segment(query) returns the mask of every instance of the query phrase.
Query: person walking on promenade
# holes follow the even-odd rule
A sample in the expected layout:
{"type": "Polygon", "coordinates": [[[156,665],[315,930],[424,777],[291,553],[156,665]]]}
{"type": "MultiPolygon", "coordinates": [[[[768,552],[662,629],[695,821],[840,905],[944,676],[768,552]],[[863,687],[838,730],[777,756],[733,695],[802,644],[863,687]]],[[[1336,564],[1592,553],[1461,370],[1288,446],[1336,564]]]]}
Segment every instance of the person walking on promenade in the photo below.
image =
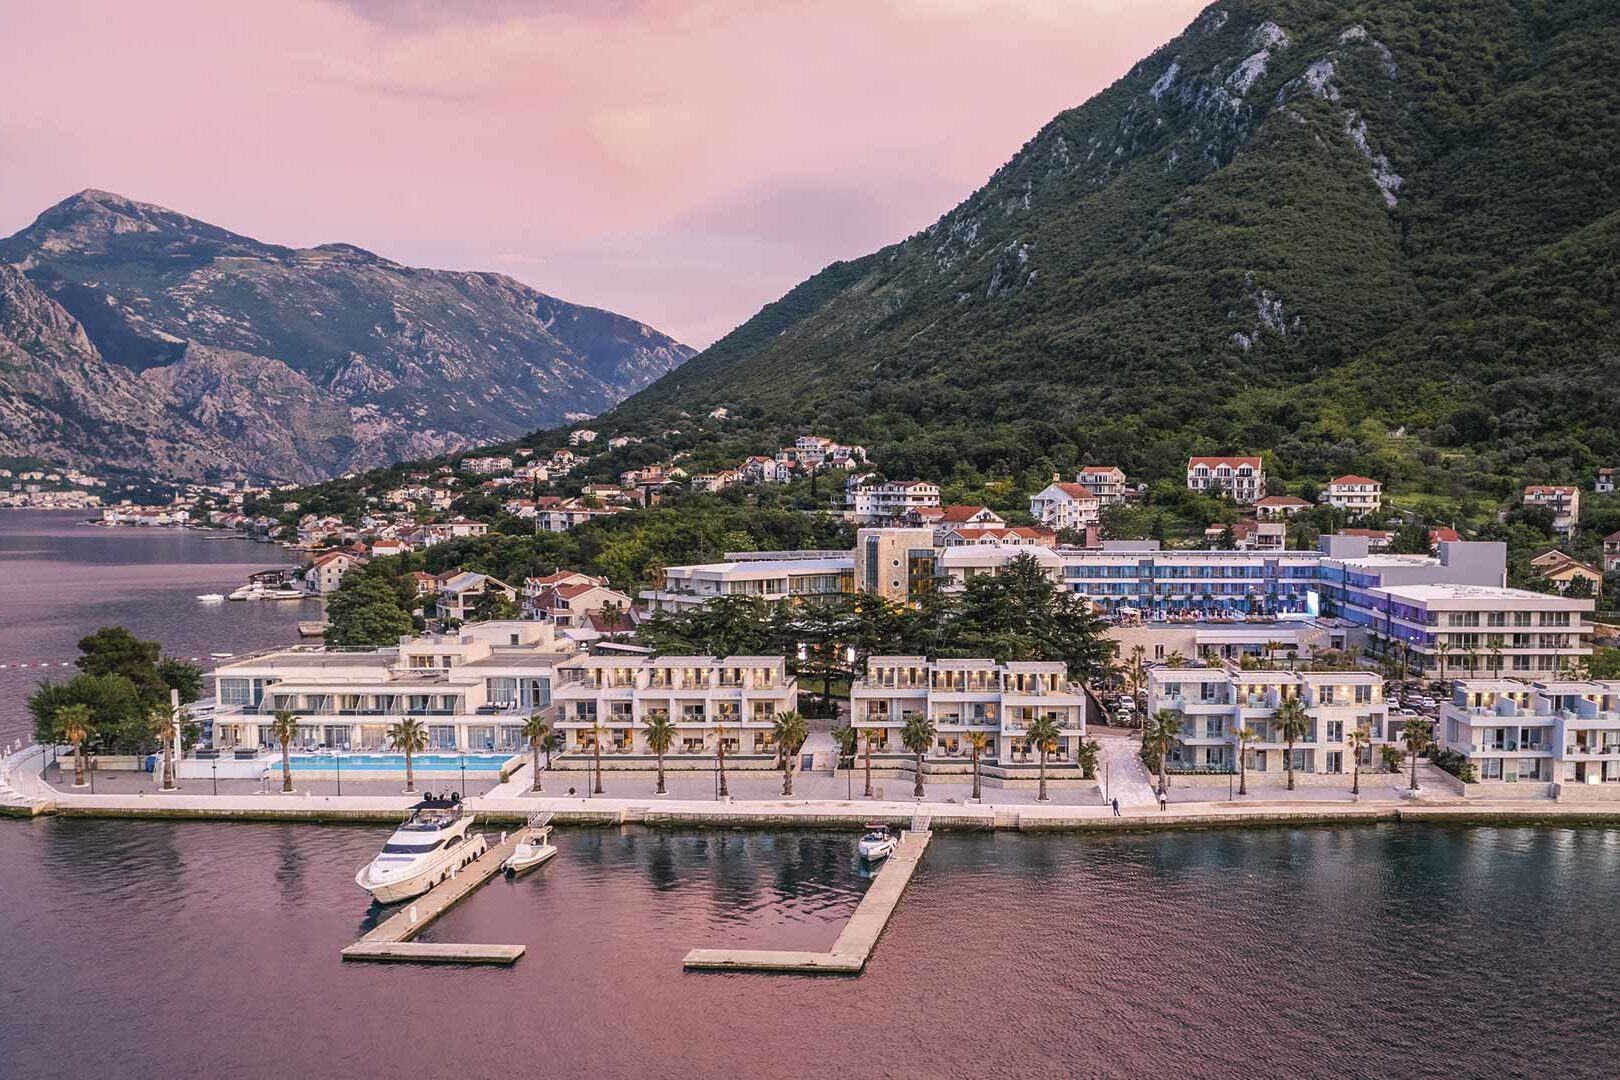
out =
{"type": "Polygon", "coordinates": [[[1120,817],[1121,815],[1119,800],[1115,797],[1112,801],[1113,816],[1120,817]]]}
{"type": "Polygon", "coordinates": [[[1158,795],[1161,812],[1165,811],[1167,807],[1167,793],[1162,789],[1159,790],[1158,795]]]}

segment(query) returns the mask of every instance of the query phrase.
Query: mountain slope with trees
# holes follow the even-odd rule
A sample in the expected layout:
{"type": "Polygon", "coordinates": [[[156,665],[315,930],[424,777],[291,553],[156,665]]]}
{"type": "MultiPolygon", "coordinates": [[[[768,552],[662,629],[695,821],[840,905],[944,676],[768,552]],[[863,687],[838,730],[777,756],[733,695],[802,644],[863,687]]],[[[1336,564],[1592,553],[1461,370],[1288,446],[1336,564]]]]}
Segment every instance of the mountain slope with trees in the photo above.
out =
{"type": "Polygon", "coordinates": [[[1051,121],[978,191],[922,234],[816,274],[704,352],[592,424],[605,430],[652,432],[724,405],[740,423],[775,433],[809,429],[868,444],[885,472],[967,483],[1001,475],[1024,487],[1085,462],[1112,462],[1145,479],[1176,478],[1188,453],[1264,452],[1279,480],[1368,472],[1403,490],[1500,498],[1521,482],[1579,480],[1620,451],[1620,103],[1620,17],[1600,0],[1223,0],[1106,91],[1051,121]]]}

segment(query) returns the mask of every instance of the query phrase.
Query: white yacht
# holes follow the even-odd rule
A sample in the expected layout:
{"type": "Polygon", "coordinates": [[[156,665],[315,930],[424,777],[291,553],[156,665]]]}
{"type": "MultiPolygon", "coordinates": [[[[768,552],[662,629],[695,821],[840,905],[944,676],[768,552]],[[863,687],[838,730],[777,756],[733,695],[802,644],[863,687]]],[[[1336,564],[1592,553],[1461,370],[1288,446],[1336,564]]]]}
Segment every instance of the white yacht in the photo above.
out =
{"type": "Polygon", "coordinates": [[[452,871],[470,864],[488,848],[483,834],[466,834],[473,818],[466,814],[459,794],[438,798],[428,795],[412,809],[410,817],[391,835],[380,853],[357,873],[355,882],[381,903],[393,903],[417,896],[450,877],[452,871]]]}
{"type": "Polygon", "coordinates": [[[870,863],[886,858],[893,853],[898,844],[898,840],[885,824],[868,825],[869,831],[861,837],[858,846],[860,857],[870,863]]]}
{"type": "Polygon", "coordinates": [[[220,593],[206,593],[197,595],[198,600],[205,603],[218,603],[225,601],[225,595],[220,593]]]}

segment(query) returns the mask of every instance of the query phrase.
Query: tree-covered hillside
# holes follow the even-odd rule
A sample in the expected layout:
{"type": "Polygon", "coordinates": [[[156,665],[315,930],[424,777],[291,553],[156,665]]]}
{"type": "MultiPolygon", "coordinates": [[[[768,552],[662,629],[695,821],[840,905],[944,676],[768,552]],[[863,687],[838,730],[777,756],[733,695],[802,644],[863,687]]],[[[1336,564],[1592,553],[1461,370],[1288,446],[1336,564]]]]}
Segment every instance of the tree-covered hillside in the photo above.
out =
{"type": "Polygon", "coordinates": [[[1384,477],[1395,491],[1501,496],[1523,481],[1588,481],[1592,467],[1620,460],[1620,126],[1620,11],[1608,0],[1223,0],[1105,92],[1050,122],[980,190],[922,234],[817,274],[688,363],[600,419],[603,430],[654,432],[727,405],[740,425],[759,431],[812,430],[869,445],[886,472],[948,480],[964,471],[1023,482],[1086,462],[1115,462],[1144,480],[1177,476],[1189,452],[1265,452],[1284,480],[1353,471],[1384,477]]]}

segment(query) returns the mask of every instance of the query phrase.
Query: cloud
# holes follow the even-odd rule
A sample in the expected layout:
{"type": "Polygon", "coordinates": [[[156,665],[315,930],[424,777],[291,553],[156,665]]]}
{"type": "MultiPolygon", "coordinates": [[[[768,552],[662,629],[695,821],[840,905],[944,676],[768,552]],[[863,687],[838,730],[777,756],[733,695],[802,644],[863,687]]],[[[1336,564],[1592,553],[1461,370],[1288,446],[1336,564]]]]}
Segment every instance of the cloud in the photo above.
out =
{"type": "Polygon", "coordinates": [[[554,295],[623,311],[700,346],[833,258],[857,257],[927,225],[985,179],[1050,117],[1102,88],[1197,14],[1199,0],[753,0],[481,1],[285,0],[270,6],[204,0],[61,0],[0,6],[0,164],[0,234],[25,225],[46,205],[90,185],[172,207],[249,235],[292,245],[346,240],[410,264],[503,269],[554,295]]]}

